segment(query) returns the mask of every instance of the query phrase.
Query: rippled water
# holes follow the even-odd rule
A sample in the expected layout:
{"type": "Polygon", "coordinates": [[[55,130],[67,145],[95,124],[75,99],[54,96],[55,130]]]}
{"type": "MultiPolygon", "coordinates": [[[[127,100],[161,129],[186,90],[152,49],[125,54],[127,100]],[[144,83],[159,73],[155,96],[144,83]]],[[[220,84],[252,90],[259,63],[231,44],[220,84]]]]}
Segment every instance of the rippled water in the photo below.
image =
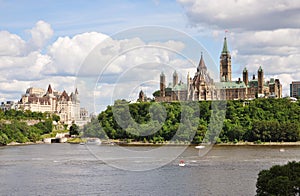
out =
{"type": "MultiPolygon", "coordinates": [[[[255,185],[258,172],[263,169],[266,169],[275,164],[284,164],[289,161],[295,160],[300,162],[300,147],[294,146],[287,147],[247,146],[231,146],[215,147],[207,154],[203,157],[199,157],[199,150],[192,147],[187,148],[187,150],[177,158],[162,167],[145,171],[138,172],[122,170],[107,164],[101,160],[101,155],[108,152],[113,153],[116,146],[94,146],[92,152],[86,145],[56,144],[49,145],[36,145],[20,146],[0,147],[0,195],[254,195],[256,190],[255,185]],[[181,159],[185,160],[187,166],[179,168],[178,164],[181,159]]],[[[132,161],[133,157],[128,157],[124,154],[117,159],[112,160],[117,163],[117,165],[128,164],[132,161]]],[[[151,150],[155,147],[126,147],[130,150],[137,151],[146,151],[151,150]]],[[[141,169],[144,164],[151,164],[151,162],[144,163],[142,159],[137,158],[136,162],[140,163],[141,169]]]]}

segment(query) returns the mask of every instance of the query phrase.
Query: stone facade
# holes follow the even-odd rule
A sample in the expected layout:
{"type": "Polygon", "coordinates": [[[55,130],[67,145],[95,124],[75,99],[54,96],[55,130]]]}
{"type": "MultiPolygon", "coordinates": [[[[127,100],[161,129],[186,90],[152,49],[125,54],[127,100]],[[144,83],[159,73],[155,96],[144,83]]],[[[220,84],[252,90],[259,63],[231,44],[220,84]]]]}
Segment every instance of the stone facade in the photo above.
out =
{"type": "Polygon", "coordinates": [[[251,80],[249,79],[247,67],[244,69],[242,75],[242,81],[239,77],[238,81],[232,81],[232,75],[231,56],[228,49],[226,37],[224,37],[223,49],[220,56],[220,82],[214,82],[207,70],[202,53],[197,70],[193,78],[187,75],[187,82],[185,85],[182,81],[178,82],[178,75],[176,70],[173,75],[173,82],[166,86],[166,77],[164,73],[161,73],[160,78],[160,95],[155,97],[155,100],[159,102],[181,101],[190,100],[219,100],[224,99],[228,100],[247,99],[251,99],[259,97],[267,97],[282,98],[282,86],[280,83],[279,79],[272,78],[268,81],[264,81],[264,72],[261,66],[257,72],[257,80],[254,74],[251,80]]]}
{"type": "Polygon", "coordinates": [[[290,85],[290,97],[300,97],[300,81],[293,81],[290,85]]]}
{"type": "Polygon", "coordinates": [[[77,89],[69,95],[64,90],[63,92],[53,91],[50,83],[46,92],[44,89],[35,88],[31,88],[27,89],[25,94],[22,97],[18,104],[18,108],[24,110],[28,110],[38,112],[47,112],[56,114],[60,117],[60,121],[66,124],[70,124],[74,122],[82,120],[80,117],[84,114],[85,118],[87,116],[86,111],[80,111],[80,102],[77,89]]]}

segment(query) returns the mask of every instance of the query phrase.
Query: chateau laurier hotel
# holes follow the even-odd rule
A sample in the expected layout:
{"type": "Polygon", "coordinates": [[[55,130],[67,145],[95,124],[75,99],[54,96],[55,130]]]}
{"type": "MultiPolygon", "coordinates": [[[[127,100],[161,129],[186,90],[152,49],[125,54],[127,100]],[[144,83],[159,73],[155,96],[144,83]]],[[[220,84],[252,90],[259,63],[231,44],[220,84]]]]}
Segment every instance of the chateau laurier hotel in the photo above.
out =
{"type": "Polygon", "coordinates": [[[60,116],[60,121],[66,124],[71,124],[73,121],[77,124],[85,124],[88,117],[88,112],[84,108],[80,108],[80,102],[77,89],[69,95],[65,91],[61,92],[55,91],[52,88],[50,83],[47,90],[39,88],[34,88],[32,87],[27,89],[25,94],[23,94],[18,104],[18,109],[24,110],[28,110],[38,112],[45,112],[54,113],[60,116]]]}
{"type": "Polygon", "coordinates": [[[220,82],[214,82],[208,73],[202,53],[201,58],[195,74],[193,78],[188,74],[187,77],[187,83],[178,82],[178,75],[176,70],[173,75],[173,82],[166,86],[166,78],[163,72],[160,76],[160,95],[154,98],[156,101],[161,102],[165,101],[190,100],[217,100],[224,99],[228,100],[247,99],[252,99],[258,97],[265,97],[282,98],[282,86],[280,83],[279,79],[270,78],[269,82],[264,80],[264,72],[261,66],[257,71],[257,78],[254,74],[249,80],[248,70],[245,67],[242,74],[242,81],[239,77],[238,81],[232,81],[232,73],[231,56],[227,46],[227,41],[225,36],[223,45],[223,49],[220,56],[220,82]]]}

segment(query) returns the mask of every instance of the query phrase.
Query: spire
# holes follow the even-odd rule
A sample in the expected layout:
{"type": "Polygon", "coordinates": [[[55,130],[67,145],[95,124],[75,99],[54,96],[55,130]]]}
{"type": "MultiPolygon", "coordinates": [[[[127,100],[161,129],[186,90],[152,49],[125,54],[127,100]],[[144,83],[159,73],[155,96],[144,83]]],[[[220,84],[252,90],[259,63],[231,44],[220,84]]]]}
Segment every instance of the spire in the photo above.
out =
{"type": "Polygon", "coordinates": [[[245,73],[248,71],[246,67],[243,69],[244,74],[245,73]]]}
{"type": "Polygon", "coordinates": [[[203,57],[203,53],[201,51],[201,57],[197,70],[198,71],[203,70],[201,69],[207,70],[207,68],[204,61],[203,57]]]}
{"type": "Polygon", "coordinates": [[[260,66],[258,70],[258,72],[262,72],[263,70],[261,66],[260,66]]]}
{"type": "Polygon", "coordinates": [[[224,37],[224,40],[222,53],[225,54],[229,53],[227,43],[226,37],[224,37]]]}
{"type": "Polygon", "coordinates": [[[176,69],[173,74],[173,76],[177,76],[178,78],[178,75],[176,71],[176,69]]]}
{"type": "Polygon", "coordinates": [[[52,94],[53,92],[51,85],[49,84],[47,92],[48,94],[52,94]]]}
{"type": "Polygon", "coordinates": [[[75,91],[75,95],[76,95],[80,94],[78,93],[78,89],[76,87],[75,91]]]}

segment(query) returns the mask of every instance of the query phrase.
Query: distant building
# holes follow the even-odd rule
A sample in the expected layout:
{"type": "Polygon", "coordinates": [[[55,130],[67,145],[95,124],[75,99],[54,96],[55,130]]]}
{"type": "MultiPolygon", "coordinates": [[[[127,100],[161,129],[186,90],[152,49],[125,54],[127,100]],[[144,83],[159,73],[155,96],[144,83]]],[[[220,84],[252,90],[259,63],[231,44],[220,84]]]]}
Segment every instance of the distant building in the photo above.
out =
{"type": "Polygon", "coordinates": [[[186,84],[181,81],[178,82],[178,75],[176,71],[173,74],[173,82],[166,86],[166,77],[164,73],[161,73],[160,78],[160,93],[155,96],[155,100],[159,102],[177,101],[194,100],[217,100],[224,99],[228,100],[243,99],[252,99],[258,97],[267,97],[282,98],[282,86],[280,83],[279,79],[275,79],[271,78],[268,82],[264,80],[264,72],[261,66],[259,68],[257,72],[257,79],[254,74],[251,80],[249,79],[247,67],[244,69],[242,75],[242,81],[239,77],[238,81],[232,81],[231,55],[228,49],[226,37],[224,37],[223,49],[220,56],[220,82],[215,82],[210,76],[207,70],[203,55],[201,54],[200,62],[193,78],[188,73],[187,78],[187,82],[186,84]]]}
{"type": "Polygon", "coordinates": [[[88,115],[86,110],[80,108],[80,102],[78,94],[78,90],[76,88],[75,92],[68,95],[66,91],[60,92],[53,90],[50,83],[47,90],[32,87],[27,89],[25,94],[23,95],[18,104],[18,109],[25,110],[29,110],[35,112],[47,112],[55,114],[59,116],[62,123],[68,124],[72,124],[72,122],[77,122],[84,123],[81,121],[85,120],[88,115]]]}
{"type": "Polygon", "coordinates": [[[6,102],[1,102],[0,109],[4,111],[10,110],[12,109],[17,110],[18,108],[18,104],[16,102],[12,101],[8,101],[6,102]]]}
{"type": "Polygon", "coordinates": [[[139,102],[143,102],[147,101],[147,98],[144,92],[141,90],[139,93],[139,97],[137,101],[139,102]]]}
{"type": "Polygon", "coordinates": [[[300,97],[300,81],[293,81],[290,85],[290,97],[300,97]]]}

